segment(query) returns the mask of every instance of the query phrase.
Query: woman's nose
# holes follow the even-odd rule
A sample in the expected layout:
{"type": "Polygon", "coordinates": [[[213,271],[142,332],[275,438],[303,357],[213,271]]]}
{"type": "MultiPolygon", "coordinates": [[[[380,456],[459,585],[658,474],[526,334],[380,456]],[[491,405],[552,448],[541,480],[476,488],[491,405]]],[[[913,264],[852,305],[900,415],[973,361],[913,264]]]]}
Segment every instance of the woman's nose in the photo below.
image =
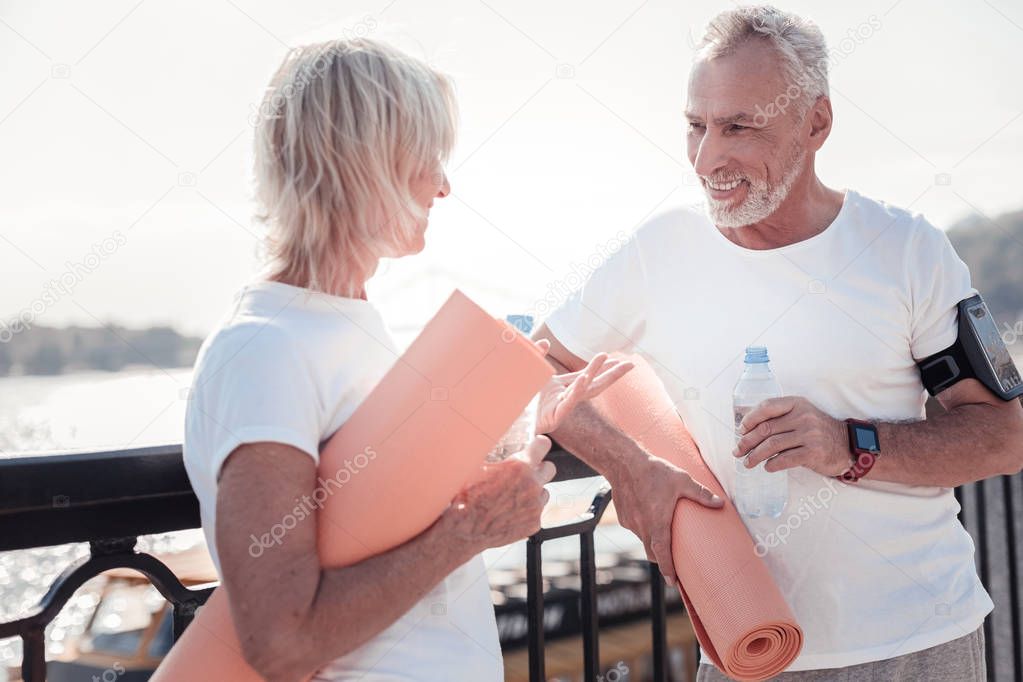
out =
{"type": "Polygon", "coordinates": [[[449,195],[451,191],[450,184],[446,173],[441,172],[441,182],[436,196],[439,198],[443,198],[449,195]]]}

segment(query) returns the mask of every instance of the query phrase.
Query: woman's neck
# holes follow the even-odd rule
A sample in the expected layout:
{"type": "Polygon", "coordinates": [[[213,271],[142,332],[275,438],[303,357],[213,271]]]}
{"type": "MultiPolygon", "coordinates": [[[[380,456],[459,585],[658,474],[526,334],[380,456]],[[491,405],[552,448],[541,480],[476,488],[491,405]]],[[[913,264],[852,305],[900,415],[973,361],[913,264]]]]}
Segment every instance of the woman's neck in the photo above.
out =
{"type": "Polygon", "coordinates": [[[365,283],[359,284],[357,292],[346,292],[342,286],[315,287],[305,278],[292,277],[287,273],[278,273],[267,276],[268,281],[278,282],[284,284],[319,292],[334,296],[346,298],[356,298],[364,300],[368,300],[365,283]]]}

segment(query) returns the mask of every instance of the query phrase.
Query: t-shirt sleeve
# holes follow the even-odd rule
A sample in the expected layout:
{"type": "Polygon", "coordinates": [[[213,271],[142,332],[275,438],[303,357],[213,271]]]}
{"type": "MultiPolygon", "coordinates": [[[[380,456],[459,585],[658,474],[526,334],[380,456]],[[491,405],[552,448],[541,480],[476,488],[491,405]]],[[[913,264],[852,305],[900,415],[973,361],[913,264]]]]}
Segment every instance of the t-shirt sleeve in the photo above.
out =
{"type": "Polygon", "coordinates": [[[646,275],[638,234],[634,234],[623,242],[620,249],[612,254],[591,273],[583,285],[572,293],[545,321],[552,334],[573,354],[587,362],[598,352],[632,352],[641,344],[646,325],[646,275]]]}
{"type": "Polygon", "coordinates": [[[311,369],[301,356],[295,341],[282,331],[271,327],[234,329],[228,334],[214,340],[193,380],[186,416],[185,440],[186,460],[191,466],[202,467],[210,481],[217,481],[223,462],[239,445],[256,442],[273,442],[292,446],[306,453],[318,464],[320,433],[318,395],[311,369]]]}
{"type": "Polygon", "coordinates": [[[911,315],[910,346],[913,357],[918,360],[949,347],[957,337],[957,304],[975,293],[968,268],[958,255],[944,232],[920,219],[917,247],[910,252],[910,279],[912,308],[911,315]]]}

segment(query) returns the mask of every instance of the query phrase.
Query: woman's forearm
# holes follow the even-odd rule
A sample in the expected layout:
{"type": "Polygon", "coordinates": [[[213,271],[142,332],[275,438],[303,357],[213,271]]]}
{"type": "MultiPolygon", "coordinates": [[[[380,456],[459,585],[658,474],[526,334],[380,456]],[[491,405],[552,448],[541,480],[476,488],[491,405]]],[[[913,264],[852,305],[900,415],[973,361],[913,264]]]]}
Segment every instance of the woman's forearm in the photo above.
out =
{"type": "Polygon", "coordinates": [[[274,537],[263,529],[276,528],[293,503],[313,490],[317,473],[311,458],[290,446],[276,443],[254,443],[240,446],[224,465],[218,489],[217,544],[232,615],[246,662],[271,682],[302,680],[330,661],[350,653],[395,622],[449,574],[485,548],[506,545],[536,532],[547,493],[542,486],[554,477],[553,465],[537,466],[551,444],[543,438],[530,445],[529,459],[512,458],[483,468],[479,476],[461,490],[439,519],[422,533],[398,547],[345,568],[321,569],[316,547],[318,531],[311,519],[294,524],[287,532],[274,537]],[[254,554],[252,543],[262,538],[263,549],[254,554]]]}
{"type": "MultiPolygon", "coordinates": [[[[275,661],[265,663],[261,672],[270,679],[281,680],[303,679],[319,667],[356,649],[399,619],[448,575],[476,553],[475,549],[446,530],[446,517],[442,517],[433,526],[403,545],[349,567],[320,570],[313,597],[300,617],[293,619],[288,633],[276,632],[275,661]]],[[[288,576],[280,576],[277,589],[289,590],[288,576]]],[[[296,595],[308,590],[299,588],[296,595]]]]}

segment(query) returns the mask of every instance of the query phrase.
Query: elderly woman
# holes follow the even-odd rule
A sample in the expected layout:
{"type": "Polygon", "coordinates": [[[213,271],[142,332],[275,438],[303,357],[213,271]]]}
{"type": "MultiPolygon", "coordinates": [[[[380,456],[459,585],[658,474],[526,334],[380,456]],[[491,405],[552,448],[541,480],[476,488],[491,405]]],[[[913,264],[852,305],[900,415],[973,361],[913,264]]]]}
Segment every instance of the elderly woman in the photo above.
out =
{"type": "MultiPolygon", "coordinates": [[[[269,680],[343,680],[495,680],[503,678],[500,648],[481,550],[508,544],[536,532],[554,468],[540,463],[551,442],[538,436],[524,454],[487,467],[430,528],[403,545],[346,568],[326,569],[318,564],[315,514],[304,515],[278,542],[267,546],[258,539],[315,492],[320,444],[343,424],[399,355],[383,320],[364,290],[381,257],[399,257],[421,251],[432,203],[451,191],[442,166],[453,145],[455,121],[452,89],[445,76],[381,43],[359,40],[319,44],[292,51],[273,78],[261,109],[256,138],[256,183],[269,231],[270,264],[262,276],[241,290],[230,313],[200,350],[186,422],[185,462],[201,506],[203,527],[213,557],[229,593],[232,614],[247,661],[269,680]]],[[[537,432],[552,431],[575,404],[596,394],[630,368],[599,355],[585,370],[555,377],[541,393],[537,432]]]]}

